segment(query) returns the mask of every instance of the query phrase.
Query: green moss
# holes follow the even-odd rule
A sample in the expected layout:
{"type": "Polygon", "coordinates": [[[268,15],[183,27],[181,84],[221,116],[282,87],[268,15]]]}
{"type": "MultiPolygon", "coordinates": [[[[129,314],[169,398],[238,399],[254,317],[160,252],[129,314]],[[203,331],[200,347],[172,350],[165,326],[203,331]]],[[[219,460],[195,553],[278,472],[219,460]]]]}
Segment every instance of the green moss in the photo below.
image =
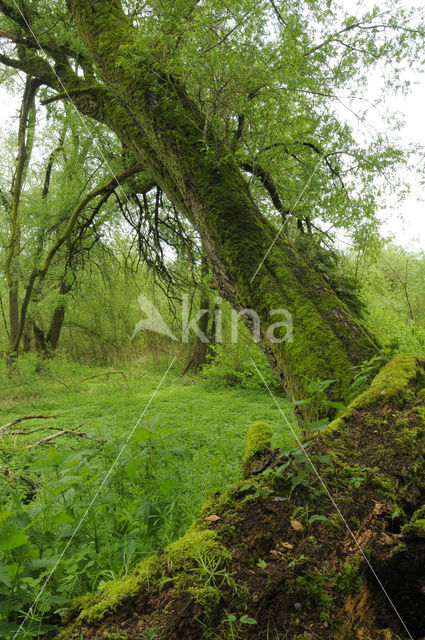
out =
{"type": "Polygon", "coordinates": [[[416,521],[421,520],[425,519],[425,505],[415,511],[411,519],[411,522],[418,522],[416,521]]]}
{"type": "Polygon", "coordinates": [[[399,429],[404,429],[409,428],[409,419],[407,418],[401,418],[396,421],[396,427],[399,429]]]}
{"type": "Polygon", "coordinates": [[[187,588],[187,592],[190,593],[195,601],[202,606],[207,618],[207,622],[211,622],[211,620],[218,608],[222,599],[222,593],[218,588],[210,585],[198,586],[197,587],[191,586],[187,588]]]}
{"type": "Polygon", "coordinates": [[[402,527],[401,533],[403,538],[407,540],[420,539],[425,539],[425,519],[419,519],[413,522],[412,521],[402,527]]]}
{"type": "Polygon", "coordinates": [[[425,408],[423,407],[418,407],[414,408],[414,410],[417,415],[423,426],[425,426],[425,408]]]}
{"type": "Polygon", "coordinates": [[[333,608],[334,598],[328,590],[328,579],[326,575],[316,573],[297,577],[295,584],[294,592],[304,608],[310,610],[314,611],[319,615],[320,619],[328,622],[333,619],[333,608]]]}
{"type": "Polygon", "coordinates": [[[248,478],[255,469],[256,463],[268,453],[271,451],[271,447],[272,429],[268,423],[258,422],[250,426],[248,430],[246,444],[243,456],[243,472],[244,478],[248,478]]]}
{"type": "Polygon", "coordinates": [[[401,533],[403,538],[407,540],[418,539],[425,539],[425,505],[420,508],[414,512],[410,520],[407,524],[402,527],[401,533]]]}
{"type": "Polygon", "coordinates": [[[178,570],[183,568],[197,560],[201,555],[206,555],[211,559],[217,559],[230,560],[232,556],[230,552],[219,543],[217,535],[215,531],[204,529],[199,522],[195,522],[185,535],[176,541],[167,546],[161,558],[163,562],[171,563],[174,569],[178,570]]]}
{"type": "Polygon", "coordinates": [[[128,640],[128,636],[125,632],[117,630],[113,631],[103,631],[103,640],[128,640]]]}
{"type": "Polygon", "coordinates": [[[149,588],[150,583],[158,573],[158,559],[154,556],[140,563],[134,572],[120,579],[108,582],[102,585],[97,593],[86,595],[76,603],[78,608],[82,609],[77,619],[78,622],[84,622],[93,623],[102,619],[106,615],[115,611],[119,605],[127,599],[135,595],[144,587],[149,588]]]}
{"type": "Polygon", "coordinates": [[[210,515],[217,515],[221,517],[228,511],[235,508],[237,491],[233,489],[231,489],[222,493],[218,491],[214,491],[207,496],[202,505],[200,511],[200,519],[204,518],[210,515]]]}
{"type": "Polygon", "coordinates": [[[363,570],[364,566],[362,557],[358,556],[350,563],[346,563],[340,573],[336,577],[336,591],[343,595],[354,595],[361,592],[363,585],[363,570]]]}
{"type": "MultiPolygon", "coordinates": [[[[105,583],[97,593],[85,596],[76,603],[80,610],[77,622],[96,623],[112,612],[123,602],[143,590],[151,592],[159,591],[164,585],[171,581],[177,590],[199,589],[202,585],[202,569],[205,562],[214,567],[218,573],[231,558],[231,553],[219,543],[216,532],[205,528],[203,523],[198,521],[187,532],[183,537],[167,546],[165,550],[140,563],[132,573],[121,579],[105,583]]],[[[213,598],[211,591],[202,596],[211,603],[215,602],[221,595],[216,592],[213,598]]]]}
{"type": "Polygon", "coordinates": [[[81,640],[81,632],[79,626],[75,622],[64,629],[64,630],[59,632],[59,633],[55,638],[55,640],[81,640]]]}
{"type": "Polygon", "coordinates": [[[368,389],[354,400],[350,405],[350,409],[355,409],[366,408],[374,405],[399,406],[404,402],[412,399],[414,395],[414,391],[411,387],[411,383],[415,381],[418,377],[423,378],[423,366],[425,363],[425,357],[421,355],[409,354],[401,354],[392,359],[380,372],[375,378],[368,389]]]}
{"type": "MultiPolygon", "coordinates": [[[[424,375],[425,356],[414,354],[401,354],[392,359],[376,376],[368,389],[355,398],[350,404],[346,413],[333,420],[324,431],[312,433],[312,437],[328,439],[330,437],[335,438],[339,437],[349,423],[354,411],[382,405],[396,407],[413,398],[415,394],[415,386],[422,386],[424,382],[424,375]]],[[[365,425],[372,430],[388,430],[387,422],[382,418],[365,414],[363,418],[365,425]]],[[[425,409],[421,408],[414,409],[422,419],[425,426],[425,409]]],[[[400,425],[409,428],[410,422],[403,420],[400,425]]]]}

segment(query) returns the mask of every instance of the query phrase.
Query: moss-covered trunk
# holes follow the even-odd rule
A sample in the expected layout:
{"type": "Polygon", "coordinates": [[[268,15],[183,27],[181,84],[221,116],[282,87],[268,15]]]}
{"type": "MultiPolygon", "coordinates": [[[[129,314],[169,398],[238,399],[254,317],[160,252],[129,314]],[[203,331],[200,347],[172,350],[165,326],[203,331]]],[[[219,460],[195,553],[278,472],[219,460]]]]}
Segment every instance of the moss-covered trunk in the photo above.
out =
{"type": "Polygon", "coordinates": [[[281,235],[276,239],[277,229],[261,215],[250,194],[248,186],[230,150],[225,147],[178,79],[164,72],[161,51],[142,49],[132,26],[124,14],[119,0],[106,3],[86,0],[71,0],[77,26],[86,45],[92,54],[103,78],[115,99],[105,101],[103,118],[127,144],[168,196],[185,214],[200,233],[207,258],[221,292],[236,309],[253,309],[259,314],[263,344],[288,393],[293,397],[303,397],[308,380],[337,379],[331,390],[332,397],[340,399],[346,396],[353,365],[375,354],[376,346],[367,331],[350,313],[308,261],[281,235]],[[280,318],[269,315],[273,309],[285,309],[292,314],[294,330],[292,342],[270,343],[266,330],[280,318]]]}
{"type": "Polygon", "coordinates": [[[212,496],[204,505],[200,518],[182,538],[140,564],[130,576],[105,585],[99,593],[83,597],[70,617],[70,624],[59,636],[60,640],[157,638],[163,640],[239,639],[276,640],[397,640],[411,638],[418,640],[425,635],[425,446],[425,357],[409,355],[397,357],[383,369],[366,392],[353,402],[348,412],[305,445],[308,457],[299,450],[269,452],[270,428],[261,422],[250,428],[244,461],[245,481],[229,492],[212,496]]]}

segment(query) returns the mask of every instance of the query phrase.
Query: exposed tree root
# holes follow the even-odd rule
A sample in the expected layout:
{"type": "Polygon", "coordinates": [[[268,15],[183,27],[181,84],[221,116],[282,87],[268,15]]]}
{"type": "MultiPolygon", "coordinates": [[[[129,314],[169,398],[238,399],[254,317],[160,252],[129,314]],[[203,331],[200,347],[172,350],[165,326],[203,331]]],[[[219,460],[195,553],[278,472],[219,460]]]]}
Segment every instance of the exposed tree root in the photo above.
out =
{"type": "Polygon", "coordinates": [[[126,578],[103,585],[99,592],[83,597],[70,614],[68,626],[58,635],[61,640],[78,639],[118,640],[150,638],[169,640],[231,639],[306,640],[418,640],[425,635],[425,458],[425,356],[402,355],[390,362],[375,379],[370,388],[353,402],[347,413],[309,441],[307,452],[346,522],[342,519],[304,455],[299,450],[286,457],[282,451],[271,456],[268,447],[269,432],[261,422],[250,430],[244,462],[245,479],[236,489],[210,497],[198,519],[185,536],[142,563],[126,578]],[[267,459],[269,466],[259,472],[267,459]]]}

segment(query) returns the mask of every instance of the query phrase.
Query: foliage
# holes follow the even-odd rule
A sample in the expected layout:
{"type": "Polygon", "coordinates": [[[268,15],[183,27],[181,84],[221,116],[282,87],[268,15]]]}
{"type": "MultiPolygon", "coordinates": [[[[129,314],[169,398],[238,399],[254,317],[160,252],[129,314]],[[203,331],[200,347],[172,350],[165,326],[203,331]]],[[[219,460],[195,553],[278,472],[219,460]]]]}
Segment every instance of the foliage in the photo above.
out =
{"type": "Polygon", "coordinates": [[[422,252],[414,252],[389,243],[372,254],[360,252],[360,263],[357,255],[352,253],[347,255],[346,268],[357,279],[361,296],[366,306],[365,321],[377,337],[390,352],[421,352],[425,350],[425,308],[423,296],[423,282],[425,274],[425,258],[422,252]]]}
{"type": "Polygon", "coordinates": [[[213,354],[209,356],[209,361],[202,371],[202,376],[206,381],[210,381],[216,385],[223,387],[228,387],[239,386],[246,389],[264,389],[264,384],[253,366],[251,358],[254,358],[256,364],[270,388],[277,390],[278,384],[274,375],[270,368],[264,355],[259,352],[258,348],[252,341],[252,339],[246,334],[241,341],[233,344],[227,343],[214,345],[212,348],[213,354]]]}

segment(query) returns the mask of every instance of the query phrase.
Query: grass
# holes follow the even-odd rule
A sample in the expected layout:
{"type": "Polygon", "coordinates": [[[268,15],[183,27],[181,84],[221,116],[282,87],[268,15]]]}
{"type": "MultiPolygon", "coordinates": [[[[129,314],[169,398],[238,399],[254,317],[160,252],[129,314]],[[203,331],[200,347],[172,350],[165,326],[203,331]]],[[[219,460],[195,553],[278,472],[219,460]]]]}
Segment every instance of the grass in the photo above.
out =
{"type": "MultiPolygon", "coordinates": [[[[169,372],[81,527],[76,531],[78,523],[163,376],[167,364],[154,366],[147,362],[127,368],[120,373],[105,375],[106,371],[59,360],[47,363],[35,374],[36,360],[28,358],[19,363],[13,379],[9,379],[5,370],[0,371],[0,426],[25,415],[56,415],[57,419],[24,421],[0,439],[0,533],[0,637],[12,638],[20,621],[68,542],[72,541],[20,637],[25,638],[43,637],[55,625],[74,597],[99,586],[102,581],[125,575],[139,560],[183,534],[193,520],[206,493],[234,484],[241,475],[241,457],[248,427],[255,421],[268,421],[273,429],[274,445],[290,444],[292,438],[279,411],[266,390],[229,387],[214,388],[213,381],[180,376],[175,369],[169,372]],[[54,430],[18,436],[20,429],[33,430],[42,426],[54,426],[58,430],[79,427],[89,438],[65,435],[29,450],[24,447],[54,430]]],[[[279,402],[294,424],[292,408],[283,396],[279,402]]]]}

